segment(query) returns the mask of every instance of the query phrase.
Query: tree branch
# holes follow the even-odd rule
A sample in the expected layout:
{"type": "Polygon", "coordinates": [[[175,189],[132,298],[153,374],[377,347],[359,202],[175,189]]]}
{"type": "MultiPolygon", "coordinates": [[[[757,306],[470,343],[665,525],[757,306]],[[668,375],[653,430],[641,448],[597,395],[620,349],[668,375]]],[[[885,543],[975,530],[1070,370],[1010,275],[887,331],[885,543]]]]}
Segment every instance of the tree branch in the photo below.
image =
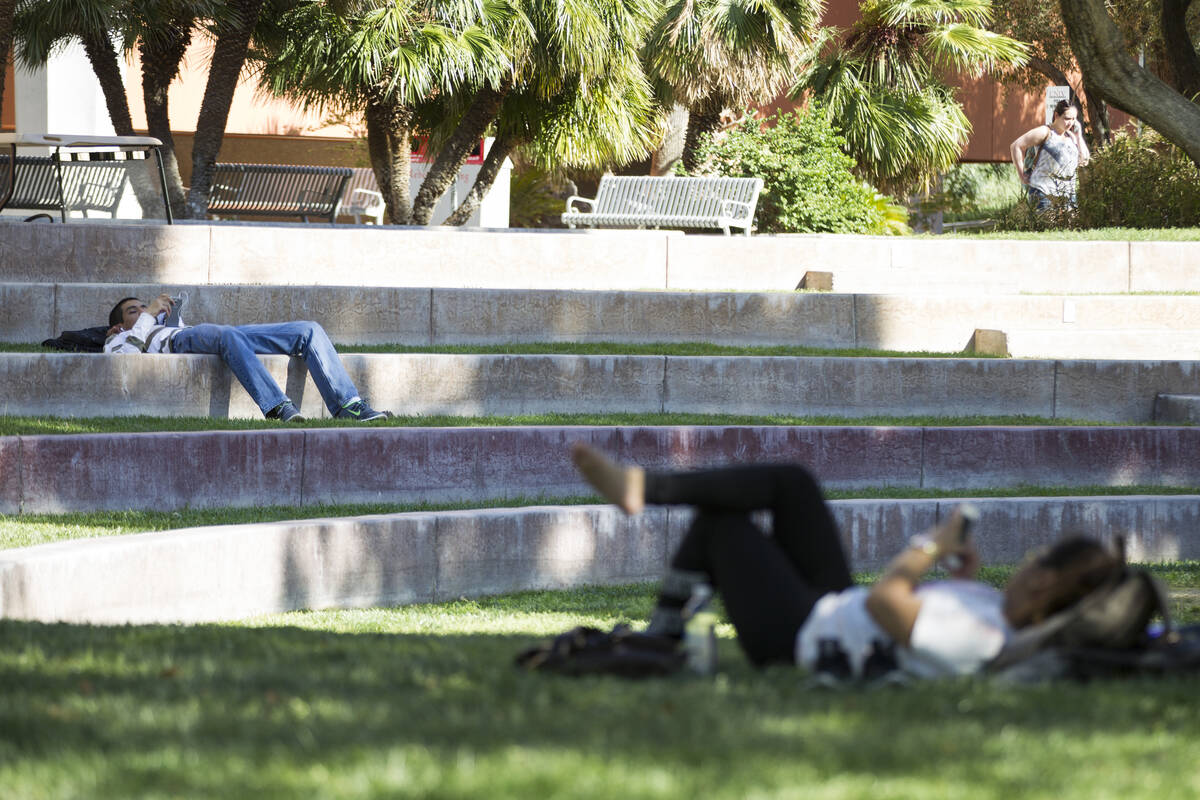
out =
{"type": "Polygon", "coordinates": [[[1181,147],[1196,164],[1200,165],[1200,106],[1192,103],[1133,60],[1128,53],[1124,39],[1107,13],[1103,0],[1060,0],[1061,12],[1074,53],[1086,80],[1108,102],[1139,117],[1167,139],[1181,147]]]}
{"type": "Polygon", "coordinates": [[[1196,102],[1200,93],[1200,58],[1188,34],[1186,23],[1186,14],[1193,0],[1162,0],[1162,29],[1166,54],[1174,87],[1191,101],[1196,102]]]}

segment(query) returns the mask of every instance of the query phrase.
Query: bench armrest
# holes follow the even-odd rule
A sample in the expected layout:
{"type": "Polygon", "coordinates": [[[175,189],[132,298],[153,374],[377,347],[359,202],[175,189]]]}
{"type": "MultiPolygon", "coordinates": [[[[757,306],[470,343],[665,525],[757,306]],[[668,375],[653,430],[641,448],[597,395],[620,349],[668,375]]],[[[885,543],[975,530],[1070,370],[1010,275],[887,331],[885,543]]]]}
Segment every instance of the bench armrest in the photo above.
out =
{"type": "Polygon", "coordinates": [[[384,199],[381,192],[364,188],[355,188],[350,195],[351,205],[357,205],[361,204],[362,207],[384,206],[384,199]]]}
{"type": "Polygon", "coordinates": [[[595,199],[591,199],[576,195],[573,195],[567,199],[565,212],[569,212],[572,211],[572,203],[576,201],[586,204],[594,210],[595,206],[595,199]]]}
{"type": "Polygon", "coordinates": [[[118,199],[117,189],[108,184],[91,181],[86,181],[81,183],[79,187],[80,201],[85,204],[90,201],[106,207],[115,204],[118,199]]]}
{"type": "Polygon", "coordinates": [[[721,201],[721,210],[722,216],[728,216],[732,218],[739,218],[752,216],[755,204],[747,202],[726,199],[721,201]],[[738,206],[742,209],[740,213],[735,213],[738,206]]]}

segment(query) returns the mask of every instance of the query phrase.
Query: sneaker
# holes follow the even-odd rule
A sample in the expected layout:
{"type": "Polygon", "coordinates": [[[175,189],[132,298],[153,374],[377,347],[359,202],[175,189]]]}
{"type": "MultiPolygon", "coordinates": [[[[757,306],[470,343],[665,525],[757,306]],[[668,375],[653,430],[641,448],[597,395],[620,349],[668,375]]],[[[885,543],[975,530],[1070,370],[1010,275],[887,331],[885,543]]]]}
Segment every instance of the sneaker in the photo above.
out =
{"type": "Polygon", "coordinates": [[[284,402],[269,411],[265,415],[267,419],[271,419],[280,420],[284,422],[299,423],[307,420],[290,400],[285,400],[284,402]]]}
{"type": "Polygon", "coordinates": [[[364,422],[390,418],[393,416],[390,412],[374,410],[363,401],[360,398],[349,403],[341,409],[335,414],[335,418],[340,419],[352,419],[360,422],[364,422]]]}

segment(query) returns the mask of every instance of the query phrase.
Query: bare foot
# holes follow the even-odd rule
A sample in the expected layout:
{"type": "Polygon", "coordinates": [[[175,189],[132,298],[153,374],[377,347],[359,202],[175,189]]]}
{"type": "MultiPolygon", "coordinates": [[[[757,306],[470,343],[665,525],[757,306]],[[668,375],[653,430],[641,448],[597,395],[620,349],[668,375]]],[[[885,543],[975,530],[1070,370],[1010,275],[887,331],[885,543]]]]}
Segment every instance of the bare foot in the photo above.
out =
{"type": "Polygon", "coordinates": [[[613,462],[598,450],[584,443],[578,442],[571,446],[571,458],[585,479],[605,498],[630,515],[639,513],[645,507],[645,474],[642,468],[635,466],[622,466],[613,462]]]}

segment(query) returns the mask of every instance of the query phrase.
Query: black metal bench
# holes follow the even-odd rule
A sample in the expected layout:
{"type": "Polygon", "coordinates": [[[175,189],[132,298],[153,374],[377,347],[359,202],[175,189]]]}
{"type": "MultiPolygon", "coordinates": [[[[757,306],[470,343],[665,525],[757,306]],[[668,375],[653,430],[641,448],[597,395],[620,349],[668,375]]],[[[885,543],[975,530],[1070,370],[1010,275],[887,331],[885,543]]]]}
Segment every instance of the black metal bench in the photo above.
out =
{"type": "Polygon", "coordinates": [[[335,221],[343,191],[352,174],[351,168],[339,167],[216,163],[214,167],[208,210],[214,216],[232,216],[299,217],[307,222],[309,217],[321,218],[331,223],[335,221]]]}
{"type": "Polygon", "coordinates": [[[99,158],[100,154],[92,154],[90,159],[79,158],[85,154],[72,154],[57,161],[53,157],[15,156],[15,171],[9,172],[11,154],[0,154],[0,197],[7,193],[9,175],[15,175],[15,185],[5,208],[38,211],[58,211],[64,222],[71,211],[79,211],[87,218],[89,212],[104,212],[115,218],[128,180],[127,166],[130,162],[109,158],[99,158]]]}

